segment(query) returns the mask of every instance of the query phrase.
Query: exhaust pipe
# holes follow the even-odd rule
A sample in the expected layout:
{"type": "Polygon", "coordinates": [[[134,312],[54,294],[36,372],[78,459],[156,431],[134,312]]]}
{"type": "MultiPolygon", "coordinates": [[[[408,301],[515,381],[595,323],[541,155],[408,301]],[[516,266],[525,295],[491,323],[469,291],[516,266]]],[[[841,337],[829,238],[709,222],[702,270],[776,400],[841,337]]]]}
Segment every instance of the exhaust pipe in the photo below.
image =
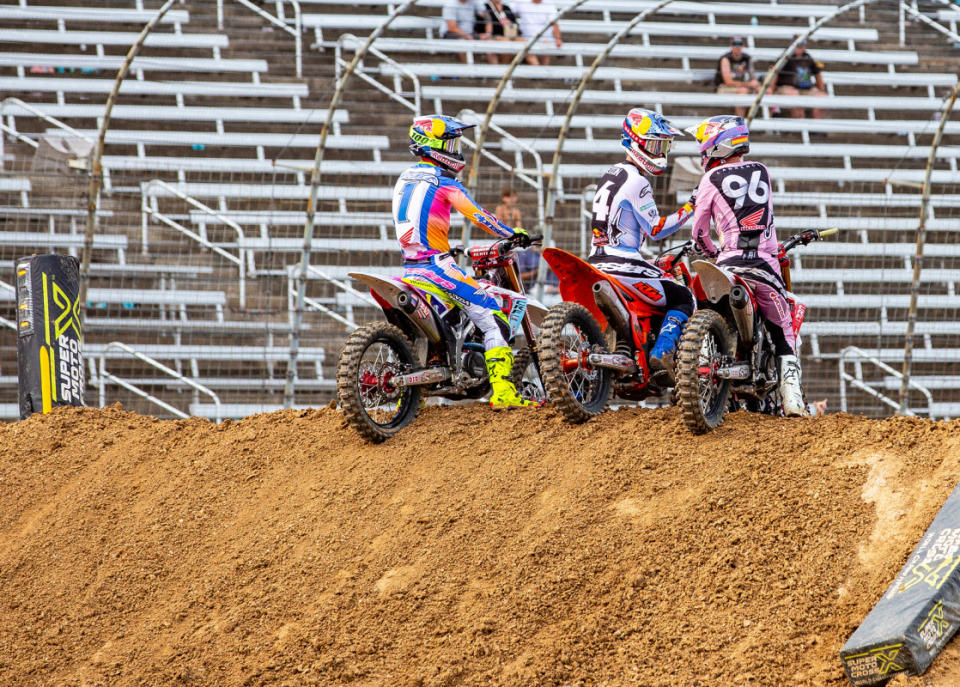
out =
{"type": "Polygon", "coordinates": [[[741,284],[734,284],[730,290],[730,303],[734,319],[741,341],[746,345],[752,344],[753,339],[754,317],[754,310],[753,305],[746,288],[741,284]]]}
{"type": "Polygon", "coordinates": [[[618,332],[625,337],[629,330],[629,316],[610,283],[606,281],[597,281],[592,287],[596,304],[618,332]]]}
{"type": "Polygon", "coordinates": [[[394,377],[390,382],[394,386],[398,388],[430,384],[445,381],[450,378],[450,371],[446,368],[430,368],[394,377]]]}
{"type": "Polygon", "coordinates": [[[418,329],[422,331],[431,342],[435,343],[440,341],[442,337],[429,307],[422,303],[420,298],[414,294],[401,292],[395,296],[395,303],[398,309],[405,313],[418,329]]]}

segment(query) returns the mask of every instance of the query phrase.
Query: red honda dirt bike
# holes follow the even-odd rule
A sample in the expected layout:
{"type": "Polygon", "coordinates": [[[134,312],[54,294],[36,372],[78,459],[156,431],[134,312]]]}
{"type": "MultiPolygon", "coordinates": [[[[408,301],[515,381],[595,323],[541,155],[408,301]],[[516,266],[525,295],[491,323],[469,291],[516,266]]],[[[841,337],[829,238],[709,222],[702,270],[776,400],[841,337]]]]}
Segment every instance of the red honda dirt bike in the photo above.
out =
{"type": "MultiPolygon", "coordinates": [[[[349,273],[351,277],[368,285],[376,302],[383,310],[387,322],[373,322],[358,328],[349,336],[339,357],[337,372],[338,400],[348,423],[365,438],[376,443],[385,440],[413,421],[420,409],[422,396],[437,396],[454,400],[480,399],[491,391],[484,356],[483,335],[454,301],[412,286],[401,279],[361,273],[349,273]]],[[[469,253],[480,287],[499,303],[510,324],[510,343],[514,351],[513,381],[522,397],[539,402],[546,400],[537,370],[539,361],[536,355],[536,327],[547,313],[546,307],[525,295],[512,239],[503,239],[491,245],[471,247],[469,253]]],[[[465,254],[462,248],[453,248],[450,253],[455,257],[465,254]]],[[[532,243],[539,243],[541,237],[532,237],[532,243]]]]}
{"type": "MultiPolygon", "coordinates": [[[[707,261],[693,261],[692,266],[698,275],[706,297],[687,324],[679,346],[676,375],[676,395],[685,425],[695,434],[705,433],[721,425],[728,410],[747,410],[774,415],[784,415],[778,389],[780,378],[773,342],[758,310],[755,296],[748,282],[731,271],[707,261]]],[[[787,291],[794,333],[798,336],[807,308],[791,294],[790,263],[787,253],[793,248],[837,233],[837,228],[823,230],[806,230],[790,237],[779,246],[778,256],[787,291]]]]}
{"type": "MultiPolygon", "coordinates": [[[[630,286],[605,273],[573,254],[559,249],[548,248],[543,250],[543,257],[557,276],[563,302],[551,308],[541,325],[540,334],[541,374],[549,400],[572,422],[583,422],[605,410],[611,394],[626,400],[639,400],[661,394],[668,388],[659,386],[650,373],[648,358],[666,311],[650,305],[641,295],[644,284],[630,286]]],[[[673,278],[691,288],[699,299],[702,295],[697,276],[692,276],[681,258],[693,247],[690,241],[661,253],[655,262],[667,278],[673,278]]]]}

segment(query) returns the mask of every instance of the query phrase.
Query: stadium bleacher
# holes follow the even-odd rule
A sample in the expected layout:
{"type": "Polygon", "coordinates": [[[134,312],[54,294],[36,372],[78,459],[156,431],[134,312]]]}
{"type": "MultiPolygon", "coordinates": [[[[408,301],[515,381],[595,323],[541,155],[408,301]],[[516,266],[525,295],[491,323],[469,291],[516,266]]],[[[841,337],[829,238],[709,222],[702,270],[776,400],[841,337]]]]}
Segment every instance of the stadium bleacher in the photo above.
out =
{"type": "MultiPolygon", "coordinates": [[[[242,5],[227,6],[223,31],[211,5],[189,2],[173,10],[147,41],[120,93],[106,141],[104,197],[95,239],[90,302],[87,337],[93,354],[114,337],[157,355],[219,392],[229,413],[279,406],[286,375],[286,335],[291,328],[291,266],[298,264],[314,149],[337,71],[334,50],[346,57],[397,2],[362,0],[349,9],[334,0],[301,0],[303,27],[315,35],[318,49],[304,54],[304,79],[294,77],[292,40],[242,5]],[[224,252],[248,265],[246,285],[237,286],[238,270],[224,252]],[[214,352],[227,346],[249,349],[218,361],[214,352]],[[192,358],[172,349],[191,346],[192,358]]],[[[817,99],[827,119],[790,119],[772,111],[813,105],[807,97],[768,96],[753,127],[754,153],[768,163],[777,188],[777,224],[782,233],[812,226],[845,228],[839,241],[798,250],[793,276],[797,291],[810,293],[807,334],[808,384],[813,395],[836,394],[836,357],[847,342],[875,351],[892,351],[905,330],[920,180],[943,97],[956,82],[960,60],[941,35],[918,25],[909,43],[899,46],[889,14],[867,8],[864,23],[852,12],[812,37],[809,52],[824,63],[830,97],[817,99]]],[[[415,94],[399,75],[416,74],[424,107],[454,114],[465,107],[484,108],[506,66],[487,64],[487,53],[516,53],[522,43],[436,40],[442,0],[423,0],[412,15],[398,20],[375,46],[394,62],[367,56],[360,69],[395,95],[394,99],[356,80],[335,115],[319,191],[314,263],[330,279],[309,275],[310,300],[355,322],[376,314],[369,304],[333,284],[354,270],[390,273],[397,269],[389,210],[393,180],[409,163],[405,140],[415,94]]],[[[646,20],[613,51],[590,84],[564,147],[554,241],[563,247],[580,247],[580,195],[618,155],[618,128],[629,106],[659,108],[682,128],[733,106],[749,106],[754,97],[713,94],[712,69],[732,35],[743,35],[759,68],[765,68],[796,33],[837,8],[836,4],[773,2],[682,2],[646,20]]],[[[0,88],[92,138],[117,66],[151,10],[110,2],[91,8],[21,4],[0,8],[0,34],[0,88]]],[[[572,88],[612,35],[638,12],[653,5],[649,0],[592,0],[563,20],[564,47],[538,46],[536,51],[556,56],[551,67],[520,66],[493,119],[521,143],[489,131],[486,149],[509,162],[481,171],[480,201],[492,207],[500,186],[516,185],[527,205],[533,197],[512,173],[537,174],[517,160],[522,149],[551,156],[572,88]]],[[[79,252],[86,213],[83,159],[52,172],[42,170],[39,151],[8,138],[0,178],[0,262],[36,249],[79,252]]],[[[931,236],[917,328],[925,350],[951,349],[951,337],[960,333],[944,316],[955,293],[960,256],[945,237],[957,229],[957,122],[949,122],[935,168],[931,236]]],[[[314,308],[308,312],[307,358],[316,368],[301,381],[305,400],[319,404],[329,397],[331,373],[346,327],[314,308]]],[[[167,378],[112,350],[109,368],[175,406],[209,416],[211,409],[177,379],[167,378]]],[[[6,126],[34,141],[65,134],[14,102],[3,102],[0,113],[6,126]]],[[[945,404],[960,401],[959,385],[936,384],[935,396],[945,404]]],[[[680,183],[657,197],[666,202],[685,199],[690,190],[680,183]]],[[[677,146],[677,156],[695,155],[689,140],[677,146]]]]}

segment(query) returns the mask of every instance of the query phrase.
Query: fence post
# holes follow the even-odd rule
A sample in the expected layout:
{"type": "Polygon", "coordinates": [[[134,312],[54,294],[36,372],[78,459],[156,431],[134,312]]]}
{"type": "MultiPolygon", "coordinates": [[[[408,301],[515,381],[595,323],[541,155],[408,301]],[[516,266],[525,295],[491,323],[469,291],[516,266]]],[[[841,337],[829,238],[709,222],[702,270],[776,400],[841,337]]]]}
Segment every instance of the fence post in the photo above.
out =
{"type": "Polygon", "coordinates": [[[175,0],[166,0],[157,13],[144,27],[134,44],[130,47],[125,60],[117,74],[113,87],[108,96],[96,143],[90,165],[90,183],[88,195],[88,211],[80,269],[80,288],[79,293],[81,322],[85,321],[86,299],[94,233],[96,227],[100,188],[102,180],[102,159],[106,133],[109,126],[112,109],[119,90],[133,60],[138,53],[148,35],[173,4],[175,0]]]}
{"type": "Polygon", "coordinates": [[[293,327],[290,334],[290,351],[284,393],[284,405],[287,409],[293,406],[300,333],[302,325],[310,256],[315,223],[315,216],[317,205],[317,194],[321,178],[321,169],[328,135],[331,127],[335,109],[339,105],[346,83],[370,47],[395,18],[416,4],[420,0],[410,0],[395,8],[375,30],[369,35],[364,43],[356,52],[354,57],[337,83],[334,93],[328,105],[326,118],[321,129],[320,140],[316,149],[314,163],[311,174],[311,183],[303,241],[303,245],[300,268],[297,278],[297,294],[295,306],[293,327]]]}
{"type": "Polygon", "coordinates": [[[936,134],[932,142],[924,177],[919,221],[916,234],[916,247],[913,268],[907,326],[904,345],[904,356],[901,381],[899,414],[906,414],[908,407],[908,392],[910,381],[913,347],[913,339],[917,317],[919,289],[926,235],[926,224],[929,208],[932,169],[936,159],[936,153],[941,141],[946,123],[950,118],[954,104],[960,91],[960,80],[958,80],[951,93],[942,113],[936,134]]]}

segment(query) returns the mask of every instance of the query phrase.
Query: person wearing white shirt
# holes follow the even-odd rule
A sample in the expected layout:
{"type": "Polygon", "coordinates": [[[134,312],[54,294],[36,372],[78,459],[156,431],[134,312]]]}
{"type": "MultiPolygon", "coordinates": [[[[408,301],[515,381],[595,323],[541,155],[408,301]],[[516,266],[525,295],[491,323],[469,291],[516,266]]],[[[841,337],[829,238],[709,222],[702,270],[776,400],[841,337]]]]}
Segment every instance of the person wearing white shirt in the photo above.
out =
{"type": "MultiPolygon", "coordinates": [[[[525,38],[530,39],[539,32],[552,20],[557,16],[557,10],[553,0],[521,0],[516,3],[518,17],[522,34],[525,38]]],[[[552,29],[554,46],[561,48],[563,43],[559,23],[554,23],[552,29]]],[[[548,65],[550,61],[550,55],[531,55],[530,63],[548,65]]],[[[551,39],[545,34],[541,38],[540,45],[548,45],[551,39]]]]}

